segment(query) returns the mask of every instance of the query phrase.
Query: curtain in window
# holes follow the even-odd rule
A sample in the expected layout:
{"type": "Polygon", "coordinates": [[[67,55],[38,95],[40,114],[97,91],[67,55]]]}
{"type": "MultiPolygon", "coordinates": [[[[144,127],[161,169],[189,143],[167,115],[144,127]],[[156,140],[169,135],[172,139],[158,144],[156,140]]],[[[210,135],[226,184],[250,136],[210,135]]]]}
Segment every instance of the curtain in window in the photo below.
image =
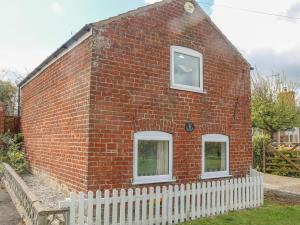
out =
{"type": "Polygon", "coordinates": [[[166,141],[160,141],[158,142],[157,143],[157,175],[163,175],[168,174],[168,142],[166,141]]]}

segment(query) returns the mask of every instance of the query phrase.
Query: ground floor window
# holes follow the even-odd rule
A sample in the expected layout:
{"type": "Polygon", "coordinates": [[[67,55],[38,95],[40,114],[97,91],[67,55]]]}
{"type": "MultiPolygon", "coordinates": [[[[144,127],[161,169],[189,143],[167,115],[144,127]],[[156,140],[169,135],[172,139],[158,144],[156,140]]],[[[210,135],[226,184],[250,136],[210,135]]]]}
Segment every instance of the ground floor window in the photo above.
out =
{"type": "Polygon", "coordinates": [[[208,134],[202,136],[202,178],[211,178],[218,177],[229,176],[229,140],[228,136],[217,134],[208,134]]]}
{"type": "Polygon", "coordinates": [[[172,180],[172,169],[173,149],[172,151],[173,144],[172,135],[168,133],[156,131],[146,131],[142,132],[134,133],[134,183],[146,183],[167,182],[172,180]]]}

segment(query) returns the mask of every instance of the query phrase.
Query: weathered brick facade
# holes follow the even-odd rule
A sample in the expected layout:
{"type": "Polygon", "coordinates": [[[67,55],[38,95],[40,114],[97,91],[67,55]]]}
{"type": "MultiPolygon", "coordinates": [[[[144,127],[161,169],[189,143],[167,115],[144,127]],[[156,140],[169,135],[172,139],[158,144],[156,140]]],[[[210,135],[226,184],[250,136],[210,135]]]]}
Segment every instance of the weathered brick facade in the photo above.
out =
{"type": "Polygon", "coordinates": [[[250,103],[250,83],[249,66],[240,55],[203,12],[197,8],[193,14],[187,14],[182,7],[187,0],[165,0],[165,1],[103,21],[93,24],[93,35],[58,60],[22,88],[22,123],[28,158],[32,167],[53,177],[58,181],[72,189],[81,190],[95,190],[101,188],[116,188],[132,186],[133,170],[133,133],[140,131],[163,131],[173,134],[173,175],[178,183],[198,181],[201,173],[201,135],[210,133],[223,134],[230,136],[230,174],[238,176],[248,172],[252,159],[250,103]],[[170,49],[172,45],[182,46],[193,49],[203,54],[204,80],[204,88],[207,94],[178,90],[170,88],[170,49]],[[187,133],[184,128],[185,123],[192,121],[195,125],[195,130],[191,133],[187,133]]]}
{"type": "Polygon", "coordinates": [[[87,190],[88,162],[89,114],[89,101],[91,57],[91,40],[87,39],[48,67],[40,74],[23,87],[21,91],[21,124],[25,142],[24,148],[31,167],[34,172],[47,177],[52,176],[66,185],[71,189],[83,190],[87,190]]]}

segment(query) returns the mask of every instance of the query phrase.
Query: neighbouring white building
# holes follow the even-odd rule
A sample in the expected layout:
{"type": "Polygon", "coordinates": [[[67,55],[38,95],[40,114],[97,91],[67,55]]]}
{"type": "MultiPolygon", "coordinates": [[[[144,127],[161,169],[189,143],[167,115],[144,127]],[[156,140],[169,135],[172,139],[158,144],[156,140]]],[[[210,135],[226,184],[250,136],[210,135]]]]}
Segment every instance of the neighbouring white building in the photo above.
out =
{"type": "Polygon", "coordinates": [[[273,137],[273,140],[278,143],[288,144],[289,145],[295,143],[300,143],[300,129],[299,127],[295,127],[295,128],[289,130],[281,131],[276,132],[273,137]]]}

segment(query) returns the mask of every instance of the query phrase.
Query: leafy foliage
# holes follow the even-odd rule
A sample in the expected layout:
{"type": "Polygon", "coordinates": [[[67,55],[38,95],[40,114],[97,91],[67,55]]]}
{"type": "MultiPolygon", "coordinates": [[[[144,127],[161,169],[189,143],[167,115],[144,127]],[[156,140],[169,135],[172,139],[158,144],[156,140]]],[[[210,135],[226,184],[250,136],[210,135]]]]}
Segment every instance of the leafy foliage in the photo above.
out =
{"type": "Polygon", "coordinates": [[[252,113],[252,117],[253,127],[256,127],[266,131],[271,135],[279,130],[285,130],[290,129],[297,126],[300,121],[300,112],[299,108],[296,104],[296,98],[297,94],[298,84],[289,82],[283,79],[274,81],[266,79],[259,75],[253,76],[252,88],[252,97],[251,101],[252,113]]]}
{"type": "Polygon", "coordinates": [[[0,161],[3,161],[11,165],[16,171],[20,173],[24,171],[26,167],[26,162],[24,152],[21,151],[23,141],[23,137],[22,134],[13,134],[9,132],[6,132],[2,137],[2,142],[3,140],[5,146],[3,150],[1,151],[0,152],[0,161]]]}
{"type": "Polygon", "coordinates": [[[8,81],[4,81],[0,80],[0,102],[3,102],[5,106],[6,112],[8,114],[14,114],[16,106],[17,99],[16,95],[17,91],[17,87],[15,85],[8,81]]]}
{"type": "Polygon", "coordinates": [[[263,134],[256,134],[252,137],[253,151],[253,167],[259,171],[262,171],[263,154],[263,150],[264,146],[267,146],[271,141],[271,139],[269,135],[263,134]]]}

